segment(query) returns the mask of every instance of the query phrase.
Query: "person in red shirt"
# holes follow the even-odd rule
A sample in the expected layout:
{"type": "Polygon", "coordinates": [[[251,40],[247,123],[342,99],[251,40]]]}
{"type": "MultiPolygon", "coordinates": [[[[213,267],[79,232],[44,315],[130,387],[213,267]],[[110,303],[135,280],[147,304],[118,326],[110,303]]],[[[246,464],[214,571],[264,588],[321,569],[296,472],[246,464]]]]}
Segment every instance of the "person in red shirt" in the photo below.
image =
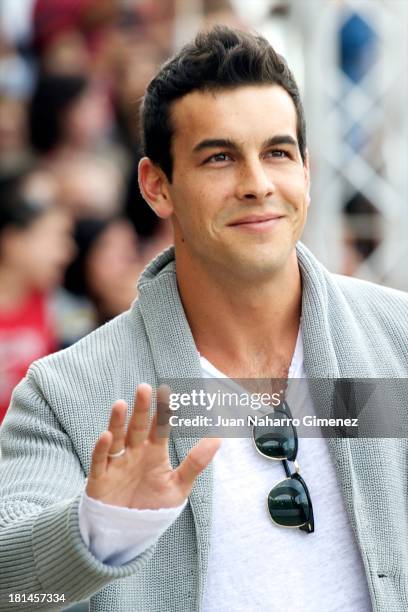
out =
{"type": "MultiPolygon", "coordinates": [[[[20,182],[15,181],[0,190],[0,424],[3,419],[8,407],[12,391],[24,375],[32,361],[50,353],[58,348],[55,326],[52,315],[50,296],[53,289],[60,283],[66,267],[75,253],[71,234],[72,230],[72,222],[66,212],[55,205],[49,197],[31,197],[20,182]]],[[[43,177],[43,182],[49,177],[43,177]]]]}

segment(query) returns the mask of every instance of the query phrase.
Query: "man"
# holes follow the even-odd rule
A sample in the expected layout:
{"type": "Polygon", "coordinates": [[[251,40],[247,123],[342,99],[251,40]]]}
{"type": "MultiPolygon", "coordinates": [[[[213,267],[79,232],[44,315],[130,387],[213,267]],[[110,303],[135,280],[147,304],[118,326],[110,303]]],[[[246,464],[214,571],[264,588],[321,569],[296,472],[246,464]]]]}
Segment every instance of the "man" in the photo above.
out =
{"type": "MultiPolygon", "coordinates": [[[[408,604],[407,573],[407,446],[405,440],[299,440],[299,455],[314,507],[316,531],[308,534],[272,524],[264,505],[271,484],[281,478],[281,466],[256,453],[251,440],[191,439],[160,434],[156,416],[149,430],[148,421],[152,390],[160,380],[218,376],[256,378],[306,377],[310,378],[407,377],[408,298],[405,294],[359,281],[330,275],[299,241],[305,222],[309,198],[309,170],[303,112],[296,85],[283,59],[262,38],[221,27],[201,35],[164,66],[146,90],[142,116],[146,156],[139,165],[142,194],[160,217],[173,219],[176,249],[162,253],[141,275],[138,301],[125,313],[68,350],[35,363],[15,392],[2,435],[1,489],[2,493],[0,565],[2,569],[0,610],[24,608],[9,593],[64,593],[65,603],[91,596],[92,610],[150,612],[248,610],[370,610],[405,610],[408,604]]],[[[62,603],[29,604],[38,609],[62,609],[62,603]]],[[[165,389],[158,390],[158,405],[166,405],[165,389]]]]}

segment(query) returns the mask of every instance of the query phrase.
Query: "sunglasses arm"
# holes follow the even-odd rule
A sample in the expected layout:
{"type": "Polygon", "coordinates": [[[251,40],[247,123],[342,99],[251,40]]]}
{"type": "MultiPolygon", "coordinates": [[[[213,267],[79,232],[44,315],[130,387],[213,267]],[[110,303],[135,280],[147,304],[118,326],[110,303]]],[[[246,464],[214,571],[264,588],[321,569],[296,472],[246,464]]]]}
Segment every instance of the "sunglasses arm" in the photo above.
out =
{"type": "MultiPolygon", "coordinates": [[[[298,528],[308,533],[314,533],[314,520],[313,507],[309,495],[307,488],[306,488],[309,503],[310,513],[308,522],[304,524],[304,525],[298,528]]],[[[288,464],[287,460],[283,459],[281,461],[285,470],[285,472],[288,478],[291,478],[292,475],[288,464]]]]}
{"type": "Polygon", "coordinates": [[[313,533],[314,531],[314,521],[313,508],[311,504],[310,505],[310,512],[309,521],[304,525],[299,528],[299,529],[304,531],[308,533],[313,533]]]}

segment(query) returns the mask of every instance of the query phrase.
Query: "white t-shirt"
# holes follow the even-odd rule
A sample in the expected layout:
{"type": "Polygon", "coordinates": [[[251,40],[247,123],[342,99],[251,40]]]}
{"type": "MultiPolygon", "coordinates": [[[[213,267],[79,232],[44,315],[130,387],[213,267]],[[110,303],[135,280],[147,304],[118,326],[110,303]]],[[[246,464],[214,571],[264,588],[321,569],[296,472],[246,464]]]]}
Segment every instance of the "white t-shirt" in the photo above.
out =
{"type": "MultiPolygon", "coordinates": [[[[369,612],[371,607],[363,564],[344,506],[336,474],[325,440],[321,438],[303,438],[299,440],[298,462],[312,499],[316,531],[310,535],[297,529],[282,528],[272,524],[266,502],[270,488],[285,477],[281,463],[268,460],[256,452],[252,440],[247,438],[225,438],[213,461],[214,475],[213,516],[209,564],[202,612],[240,612],[300,610],[304,612],[316,612],[324,607],[325,612],[369,612]]],[[[85,543],[99,560],[114,565],[125,563],[147,549],[179,515],[185,504],[176,508],[144,511],[110,506],[89,498],[84,492],[79,509],[80,531],[85,543]]],[[[289,378],[305,378],[302,337],[300,329],[289,372],[289,378]]],[[[227,386],[234,383],[201,356],[202,377],[224,379],[227,386]]],[[[306,385],[301,384],[303,397],[296,396],[296,405],[303,402],[303,410],[309,414],[315,414],[306,385]]]]}
{"type": "MultiPolygon", "coordinates": [[[[303,478],[308,486],[314,510],[315,532],[308,534],[298,529],[278,527],[271,521],[267,507],[267,496],[273,485],[286,477],[282,463],[265,458],[254,449],[252,438],[224,438],[214,461],[214,485],[212,530],[210,554],[203,608],[204,612],[239,612],[264,610],[268,612],[296,610],[303,612],[316,612],[323,609],[327,612],[367,612],[372,609],[362,560],[346,513],[335,470],[324,438],[300,438],[297,458],[303,478]]],[[[291,400],[291,386],[287,399],[295,418],[297,409],[306,414],[315,414],[307,385],[303,383],[296,387],[296,402],[291,400]]],[[[305,378],[302,337],[300,330],[288,376],[297,379],[305,378]]],[[[204,358],[200,358],[204,377],[222,378],[226,377],[204,358]]]]}

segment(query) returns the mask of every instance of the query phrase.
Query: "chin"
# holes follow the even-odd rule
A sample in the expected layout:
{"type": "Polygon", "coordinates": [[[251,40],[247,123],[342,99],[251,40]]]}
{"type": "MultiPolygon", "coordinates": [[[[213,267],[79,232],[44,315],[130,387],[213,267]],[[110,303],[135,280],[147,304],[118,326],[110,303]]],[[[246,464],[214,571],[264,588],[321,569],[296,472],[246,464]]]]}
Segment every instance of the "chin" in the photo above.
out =
{"type": "Polygon", "coordinates": [[[292,245],[279,245],[279,247],[268,245],[263,245],[261,249],[256,247],[242,251],[238,255],[239,264],[241,268],[251,270],[255,273],[269,272],[270,273],[280,269],[284,268],[290,257],[290,255],[293,249],[292,245]]]}

